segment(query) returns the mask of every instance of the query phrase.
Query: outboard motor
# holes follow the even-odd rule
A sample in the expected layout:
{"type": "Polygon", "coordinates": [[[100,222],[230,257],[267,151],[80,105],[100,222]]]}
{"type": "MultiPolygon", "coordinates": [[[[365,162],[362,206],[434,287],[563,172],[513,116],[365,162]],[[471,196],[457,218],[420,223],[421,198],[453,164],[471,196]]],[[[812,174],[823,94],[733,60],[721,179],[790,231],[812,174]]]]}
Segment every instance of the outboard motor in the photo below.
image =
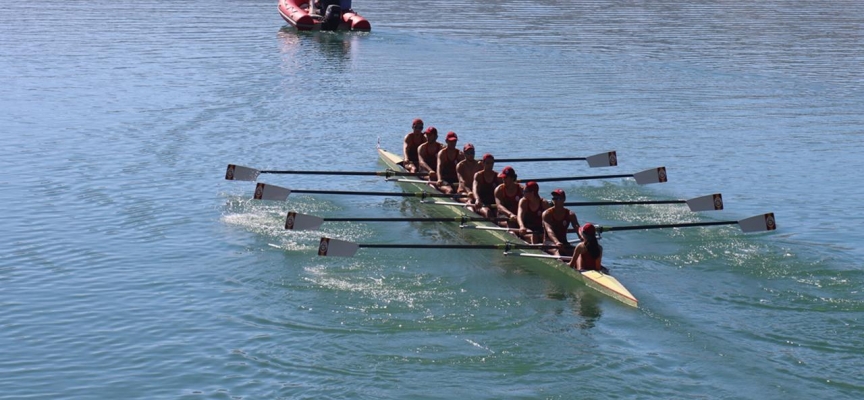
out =
{"type": "Polygon", "coordinates": [[[328,5],[321,23],[321,30],[332,31],[338,29],[339,25],[342,21],[342,8],[338,5],[328,5]]]}

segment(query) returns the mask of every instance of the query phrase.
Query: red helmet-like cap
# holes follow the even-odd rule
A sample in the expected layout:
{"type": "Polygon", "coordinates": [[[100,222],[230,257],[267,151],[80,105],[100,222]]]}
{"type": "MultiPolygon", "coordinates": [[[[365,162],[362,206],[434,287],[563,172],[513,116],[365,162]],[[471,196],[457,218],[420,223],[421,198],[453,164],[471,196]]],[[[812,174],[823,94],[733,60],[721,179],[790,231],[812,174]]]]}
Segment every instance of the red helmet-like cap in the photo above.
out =
{"type": "Polygon", "coordinates": [[[556,189],[550,193],[554,197],[566,198],[566,194],[564,190],[562,189],[556,189]]]}
{"type": "Polygon", "coordinates": [[[458,138],[455,132],[451,131],[449,131],[446,135],[446,139],[445,139],[447,142],[454,141],[454,142],[458,140],[458,138]]]}
{"type": "Polygon", "coordinates": [[[437,129],[433,126],[429,126],[425,131],[426,134],[432,134],[437,135],[438,133],[437,129]]]}
{"type": "Polygon", "coordinates": [[[583,237],[586,236],[595,236],[596,234],[596,230],[595,226],[591,223],[587,223],[580,227],[579,229],[580,233],[582,233],[583,237]]]}
{"type": "Polygon", "coordinates": [[[538,193],[539,191],[539,185],[534,181],[529,181],[525,186],[525,191],[527,192],[531,192],[538,193]]]}
{"type": "Polygon", "coordinates": [[[499,178],[503,179],[504,178],[509,176],[513,178],[514,179],[516,179],[517,175],[515,171],[512,167],[508,166],[507,165],[499,174],[499,178]]]}

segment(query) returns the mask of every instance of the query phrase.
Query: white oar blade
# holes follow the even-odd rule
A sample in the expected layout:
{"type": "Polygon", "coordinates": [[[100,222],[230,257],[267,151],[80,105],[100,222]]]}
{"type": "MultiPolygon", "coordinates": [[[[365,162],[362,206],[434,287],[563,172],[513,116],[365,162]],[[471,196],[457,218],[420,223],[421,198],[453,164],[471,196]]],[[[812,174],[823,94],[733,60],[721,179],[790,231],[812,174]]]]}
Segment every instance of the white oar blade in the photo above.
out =
{"type": "Polygon", "coordinates": [[[766,213],[768,214],[758,215],[738,221],[739,226],[744,233],[769,231],[776,230],[776,223],[773,213],[766,213]]]}
{"type": "Polygon", "coordinates": [[[257,183],[255,193],[252,199],[262,200],[285,201],[290,193],[291,193],[290,189],[285,188],[281,187],[262,183],[257,183]]]}
{"type": "Polygon", "coordinates": [[[601,153],[587,157],[586,159],[588,163],[590,168],[604,167],[617,166],[617,156],[615,151],[610,151],[612,152],[601,153]]]}
{"type": "Polygon", "coordinates": [[[685,201],[691,211],[695,212],[702,211],[710,211],[723,210],[723,203],[721,194],[713,194],[687,200],[685,201]]]}
{"type": "Polygon", "coordinates": [[[667,176],[665,167],[659,167],[639,172],[633,175],[638,185],[642,185],[667,182],[667,176]]]}
{"type": "Polygon", "coordinates": [[[324,219],[319,217],[297,213],[292,211],[287,214],[285,225],[285,230],[317,230],[324,223],[324,219]]]}
{"type": "Polygon", "coordinates": [[[319,245],[318,256],[354,257],[359,248],[358,244],[341,240],[322,237],[319,245]]]}
{"type": "Polygon", "coordinates": [[[232,164],[229,164],[226,173],[225,178],[226,180],[249,181],[255,181],[259,175],[260,171],[256,169],[232,164]]]}

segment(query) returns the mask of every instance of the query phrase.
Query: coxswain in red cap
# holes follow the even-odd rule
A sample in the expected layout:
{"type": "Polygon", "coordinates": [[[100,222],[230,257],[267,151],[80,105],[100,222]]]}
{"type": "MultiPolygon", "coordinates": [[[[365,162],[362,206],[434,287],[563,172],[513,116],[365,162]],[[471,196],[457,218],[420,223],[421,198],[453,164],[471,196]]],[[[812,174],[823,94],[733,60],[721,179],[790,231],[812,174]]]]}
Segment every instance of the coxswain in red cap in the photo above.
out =
{"type": "Polygon", "coordinates": [[[604,273],[608,273],[608,269],[602,266],[602,260],[603,248],[599,243],[596,234],[596,229],[594,225],[589,222],[580,227],[578,232],[582,241],[574,249],[572,258],[569,263],[570,266],[580,271],[589,270],[593,270],[600,271],[604,273]]]}

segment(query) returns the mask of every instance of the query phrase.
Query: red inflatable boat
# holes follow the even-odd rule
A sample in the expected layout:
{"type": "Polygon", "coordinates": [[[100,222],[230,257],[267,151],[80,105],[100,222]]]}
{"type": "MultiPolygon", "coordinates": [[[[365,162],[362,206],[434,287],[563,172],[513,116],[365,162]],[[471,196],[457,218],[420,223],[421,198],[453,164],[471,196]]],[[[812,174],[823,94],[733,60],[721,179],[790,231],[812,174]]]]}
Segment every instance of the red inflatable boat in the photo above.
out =
{"type": "Polygon", "coordinates": [[[351,8],[351,0],[278,0],[278,10],[283,19],[301,31],[320,30],[331,30],[371,31],[371,26],[368,20],[354,12],[351,8]],[[310,1],[315,5],[310,11],[310,1]]]}

